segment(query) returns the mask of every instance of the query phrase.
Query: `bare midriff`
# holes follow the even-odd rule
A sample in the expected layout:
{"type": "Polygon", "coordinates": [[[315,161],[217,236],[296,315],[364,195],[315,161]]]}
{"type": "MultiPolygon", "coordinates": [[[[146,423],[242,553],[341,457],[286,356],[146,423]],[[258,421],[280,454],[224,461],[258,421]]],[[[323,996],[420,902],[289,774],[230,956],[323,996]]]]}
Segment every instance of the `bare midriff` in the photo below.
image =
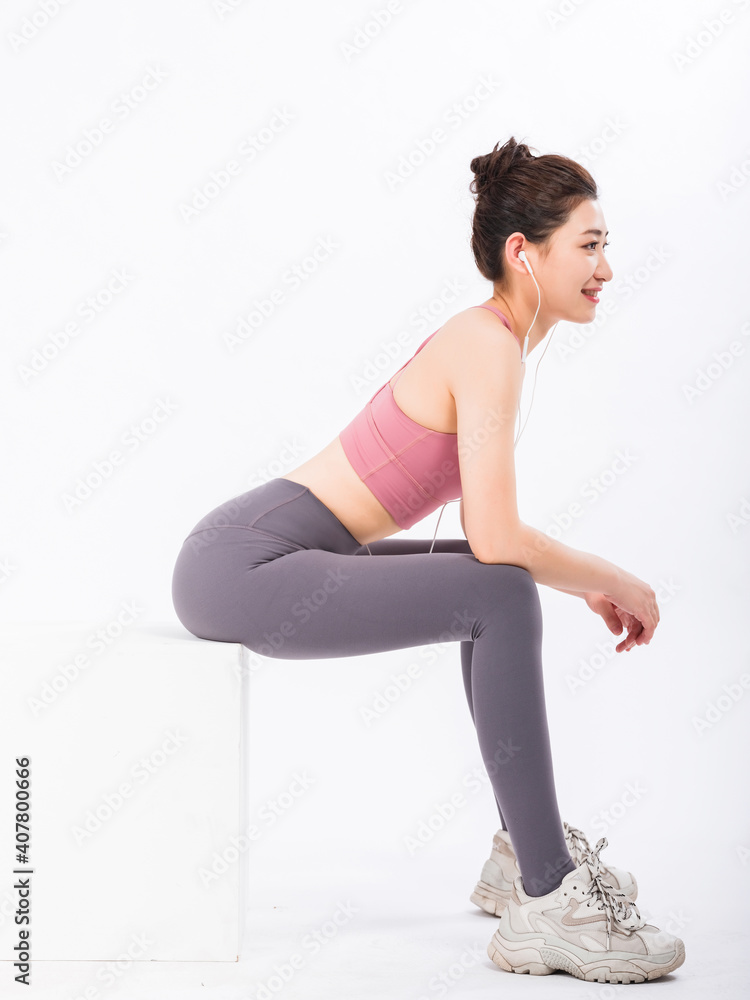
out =
{"type": "MultiPolygon", "coordinates": [[[[396,533],[402,529],[357,474],[349,461],[337,436],[311,459],[280,477],[306,486],[323,502],[362,545],[396,533]]],[[[416,355],[392,382],[396,405],[410,418],[425,427],[445,433],[456,433],[457,422],[455,402],[446,384],[445,371],[445,344],[441,342],[441,331],[416,355]]]]}
{"type": "Polygon", "coordinates": [[[313,494],[327,506],[361,545],[377,540],[402,530],[389,513],[360,479],[349,463],[338,436],[308,461],[280,477],[309,487],[313,494]]]}

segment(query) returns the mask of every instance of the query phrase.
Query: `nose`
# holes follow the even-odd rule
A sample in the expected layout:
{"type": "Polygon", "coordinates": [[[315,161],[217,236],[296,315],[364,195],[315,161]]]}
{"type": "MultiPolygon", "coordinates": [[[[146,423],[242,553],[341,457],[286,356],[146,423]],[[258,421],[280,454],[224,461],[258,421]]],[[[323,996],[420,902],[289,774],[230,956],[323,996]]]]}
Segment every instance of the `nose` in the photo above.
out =
{"type": "Polygon", "coordinates": [[[603,252],[599,260],[594,276],[597,280],[608,281],[612,279],[613,275],[612,269],[603,252]]]}

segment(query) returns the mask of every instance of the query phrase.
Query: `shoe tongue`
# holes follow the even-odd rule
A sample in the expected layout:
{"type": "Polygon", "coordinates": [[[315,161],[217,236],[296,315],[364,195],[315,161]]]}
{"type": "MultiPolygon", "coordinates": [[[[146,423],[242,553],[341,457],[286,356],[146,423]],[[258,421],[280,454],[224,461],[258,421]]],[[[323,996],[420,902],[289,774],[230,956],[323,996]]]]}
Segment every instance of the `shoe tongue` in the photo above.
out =
{"type": "Polygon", "coordinates": [[[580,865],[564,876],[562,882],[567,884],[578,881],[588,884],[592,881],[591,873],[588,865],[584,858],[580,865]]]}

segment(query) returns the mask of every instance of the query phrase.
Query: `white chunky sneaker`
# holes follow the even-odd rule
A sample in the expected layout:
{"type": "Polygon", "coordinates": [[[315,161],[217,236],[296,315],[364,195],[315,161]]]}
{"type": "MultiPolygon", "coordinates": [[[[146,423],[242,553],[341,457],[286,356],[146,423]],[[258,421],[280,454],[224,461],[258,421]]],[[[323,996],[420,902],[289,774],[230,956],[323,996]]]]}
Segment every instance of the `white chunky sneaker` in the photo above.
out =
{"type": "Polygon", "coordinates": [[[520,874],[514,881],[509,901],[487,950],[490,959],[505,971],[546,976],[559,969],[586,981],[627,984],[655,979],[673,971],[683,964],[685,956],[683,941],[645,922],[634,902],[604,879],[599,854],[608,841],[602,837],[579,866],[564,877],[560,886],[548,894],[537,897],[526,895],[520,874]]]}
{"type": "MultiPolygon", "coordinates": [[[[491,855],[484,865],[478,882],[469,899],[490,914],[500,915],[506,907],[514,881],[520,874],[515,853],[507,831],[500,829],[494,834],[491,855]]],[[[637,883],[632,873],[612,866],[602,866],[602,871],[606,880],[616,889],[626,894],[630,899],[635,900],[637,896],[637,883]]],[[[580,865],[584,856],[592,850],[586,836],[578,829],[563,821],[566,842],[573,861],[576,865],[580,865]]]]}

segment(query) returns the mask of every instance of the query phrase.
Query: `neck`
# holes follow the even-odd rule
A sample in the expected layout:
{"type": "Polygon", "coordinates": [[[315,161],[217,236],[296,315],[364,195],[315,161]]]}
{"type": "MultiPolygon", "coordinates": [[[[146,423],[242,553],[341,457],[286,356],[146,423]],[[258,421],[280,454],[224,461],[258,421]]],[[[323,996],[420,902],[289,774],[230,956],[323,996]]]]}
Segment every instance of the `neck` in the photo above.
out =
{"type": "Polygon", "coordinates": [[[493,293],[490,301],[508,317],[513,332],[517,337],[522,348],[528,331],[529,335],[527,351],[527,357],[531,352],[545,337],[558,320],[546,314],[543,298],[540,305],[536,287],[532,284],[533,296],[527,293],[523,296],[516,294],[503,295],[497,292],[493,293]],[[537,314],[537,305],[540,309],[537,314]]]}

